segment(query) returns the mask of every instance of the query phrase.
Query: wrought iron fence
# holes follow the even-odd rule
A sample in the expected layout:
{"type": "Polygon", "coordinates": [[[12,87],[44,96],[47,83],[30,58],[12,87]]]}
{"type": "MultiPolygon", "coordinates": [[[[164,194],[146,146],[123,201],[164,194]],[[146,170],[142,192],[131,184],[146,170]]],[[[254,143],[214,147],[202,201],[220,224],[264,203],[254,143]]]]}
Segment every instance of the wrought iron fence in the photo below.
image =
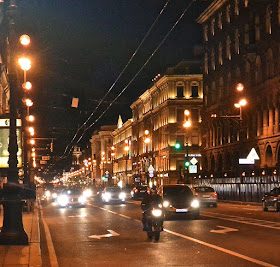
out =
{"type": "Polygon", "coordinates": [[[268,192],[275,187],[280,187],[280,176],[262,176],[260,177],[248,177],[226,178],[220,178],[198,179],[194,179],[193,184],[196,185],[205,185],[213,187],[217,193],[219,199],[223,200],[227,200],[247,202],[260,202],[265,193],[268,192]]]}

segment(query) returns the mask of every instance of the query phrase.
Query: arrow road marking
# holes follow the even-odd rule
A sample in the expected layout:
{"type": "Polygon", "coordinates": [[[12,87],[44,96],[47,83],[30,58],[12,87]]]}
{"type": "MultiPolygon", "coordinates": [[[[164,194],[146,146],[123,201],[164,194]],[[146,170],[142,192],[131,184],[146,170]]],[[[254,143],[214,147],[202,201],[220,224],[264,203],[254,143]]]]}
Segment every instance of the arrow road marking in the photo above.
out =
{"type": "Polygon", "coordinates": [[[224,234],[228,232],[235,232],[240,230],[232,228],[221,226],[216,226],[219,228],[223,228],[220,230],[211,230],[210,232],[222,234],[224,234]]]}
{"type": "Polygon", "coordinates": [[[93,235],[89,236],[89,238],[93,238],[101,240],[99,239],[104,238],[115,236],[117,236],[121,235],[112,230],[108,230],[109,234],[99,235],[93,235]]]}

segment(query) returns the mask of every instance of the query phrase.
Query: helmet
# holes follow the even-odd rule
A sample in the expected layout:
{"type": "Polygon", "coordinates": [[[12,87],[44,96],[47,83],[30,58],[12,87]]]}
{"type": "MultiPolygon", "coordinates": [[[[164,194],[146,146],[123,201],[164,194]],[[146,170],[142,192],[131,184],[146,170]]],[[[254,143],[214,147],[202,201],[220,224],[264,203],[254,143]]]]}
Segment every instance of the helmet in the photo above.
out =
{"type": "Polygon", "coordinates": [[[149,188],[151,189],[149,191],[151,195],[153,195],[157,194],[157,189],[155,185],[149,188]]]}

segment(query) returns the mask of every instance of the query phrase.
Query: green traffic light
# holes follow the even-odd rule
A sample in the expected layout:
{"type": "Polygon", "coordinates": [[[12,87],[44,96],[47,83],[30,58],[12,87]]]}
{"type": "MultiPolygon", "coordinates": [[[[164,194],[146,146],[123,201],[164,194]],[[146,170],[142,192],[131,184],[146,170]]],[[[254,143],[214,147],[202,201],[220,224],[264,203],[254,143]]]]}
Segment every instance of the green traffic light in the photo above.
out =
{"type": "Polygon", "coordinates": [[[180,143],[176,143],[175,146],[176,149],[180,149],[181,146],[180,143]]]}
{"type": "Polygon", "coordinates": [[[185,164],[186,167],[189,167],[190,166],[190,162],[188,161],[186,161],[185,164]]]}

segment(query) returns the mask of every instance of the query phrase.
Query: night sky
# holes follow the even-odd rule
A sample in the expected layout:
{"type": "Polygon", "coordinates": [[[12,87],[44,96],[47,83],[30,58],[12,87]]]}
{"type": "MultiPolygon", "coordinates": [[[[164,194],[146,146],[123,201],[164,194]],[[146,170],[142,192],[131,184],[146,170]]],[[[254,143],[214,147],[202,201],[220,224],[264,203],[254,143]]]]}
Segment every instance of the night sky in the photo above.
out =
{"type": "MultiPolygon", "coordinates": [[[[32,45],[28,51],[32,59],[32,68],[27,75],[34,87],[32,94],[34,101],[33,111],[38,118],[35,128],[39,136],[55,137],[55,153],[61,155],[79,126],[84,122],[113,83],[125,66],[163,7],[167,0],[51,0],[45,1],[37,0],[18,1],[19,9],[19,32],[29,34],[32,39],[32,45]],[[79,97],[79,109],[71,108],[72,97],[79,97]]],[[[201,44],[202,37],[200,25],[196,24],[196,19],[206,6],[205,2],[195,1],[177,26],[138,77],[99,122],[89,130],[80,143],[82,147],[89,143],[89,138],[93,131],[106,124],[116,124],[119,113],[124,121],[131,117],[131,111],[129,107],[142,93],[150,87],[152,78],[159,73],[163,74],[168,67],[174,66],[183,60],[194,58],[194,47],[201,44]]],[[[171,0],[155,27],[142,46],[138,53],[98,111],[89,122],[93,122],[114,98],[134,76],[171,28],[191,1],[187,0],[171,0]]]]}

